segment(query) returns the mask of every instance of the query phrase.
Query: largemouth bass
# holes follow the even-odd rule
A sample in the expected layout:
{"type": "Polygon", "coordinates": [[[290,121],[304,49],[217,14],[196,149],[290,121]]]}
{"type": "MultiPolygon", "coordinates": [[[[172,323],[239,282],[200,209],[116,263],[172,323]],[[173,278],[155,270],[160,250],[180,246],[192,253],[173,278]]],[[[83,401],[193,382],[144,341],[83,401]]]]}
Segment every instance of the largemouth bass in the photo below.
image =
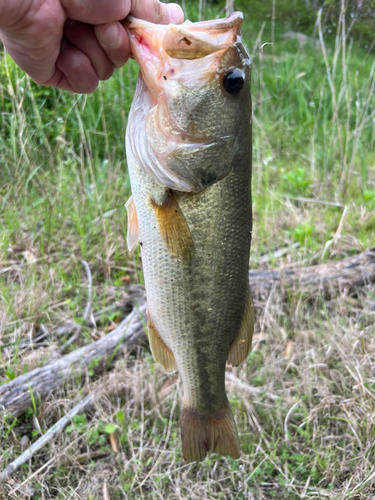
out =
{"type": "Polygon", "coordinates": [[[226,361],[237,367],[246,357],[251,347],[254,316],[248,280],[249,259],[252,225],[251,198],[251,129],[250,58],[241,42],[242,13],[234,13],[225,19],[168,26],[156,25],[130,17],[126,24],[132,52],[141,69],[128,121],[126,137],[126,147],[132,194],[128,203],[128,245],[131,250],[139,239],[140,243],[148,306],[148,328],[150,345],[155,359],[168,371],[178,370],[182,379],[184,392],[181,416],[182,454],[187,461],[201,461],[211,452],[238,458],[240,454],[239,442],[235,423],[225,391],[225,373],[226,361]]]}

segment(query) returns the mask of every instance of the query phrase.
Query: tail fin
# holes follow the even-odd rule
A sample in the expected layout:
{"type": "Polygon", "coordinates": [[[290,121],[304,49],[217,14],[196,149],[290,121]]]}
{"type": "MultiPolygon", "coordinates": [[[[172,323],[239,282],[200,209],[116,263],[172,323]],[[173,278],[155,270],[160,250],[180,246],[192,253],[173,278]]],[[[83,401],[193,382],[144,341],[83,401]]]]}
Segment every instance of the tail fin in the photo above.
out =
{"type": "Polygon", "coordinates": [[[183,405],[181,420],[181,425],[182,447],[184,459],[189,462],[196,461],[203,461],[208,454],[212,453],[216,453],[238,459],[240,455],[239,441],[236,426],[229,403],[226,407],[213,413],[203,413],[190,408],[186,405],[183,405]]]}

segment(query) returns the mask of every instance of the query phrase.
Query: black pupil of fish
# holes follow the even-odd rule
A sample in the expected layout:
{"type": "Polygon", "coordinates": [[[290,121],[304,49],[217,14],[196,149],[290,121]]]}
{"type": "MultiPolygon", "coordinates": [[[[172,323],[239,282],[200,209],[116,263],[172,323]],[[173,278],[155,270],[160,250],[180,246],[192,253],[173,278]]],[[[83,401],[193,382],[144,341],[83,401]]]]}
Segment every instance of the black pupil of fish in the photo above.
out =
{"type": "Polygon", "coordinates": [[[244,79],[242,71],[238,69],[233,69],[235,70],[230,70],[224,75],[223,80],[223,86],[225,90],[228,94],[233,95],[238,94],[241,90],[244,84],[244,79]]]}

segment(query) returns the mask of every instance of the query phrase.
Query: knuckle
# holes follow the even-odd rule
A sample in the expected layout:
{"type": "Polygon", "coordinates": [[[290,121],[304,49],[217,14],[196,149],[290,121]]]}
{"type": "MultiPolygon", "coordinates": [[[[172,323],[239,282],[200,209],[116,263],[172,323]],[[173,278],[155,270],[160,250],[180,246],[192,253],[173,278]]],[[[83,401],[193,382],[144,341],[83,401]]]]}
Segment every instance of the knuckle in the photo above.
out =
{"type": "Polygon", "coordinates": [[[76,16],[78,13],[83,19],[86,17],[90,10],[90,0],[60,0],[61,4],[64,9],[68,14],[68,15],[72,15],[76,16]]]}
{"type": "Polygon", "coordinates": [[[35,38],[46,38],[52,36],[56,36],[56,33],[61,33],[65,18],[63,11],[59,9],[55,9],[47,13],[40,9],[29,21],[29,32],[35,32],[30,34],[35,36],[35,38]]]}
{"type": "Polygon", "coordinates": [[[159,0],[154,0],[153,5],[155,18],[159,20],[162,19],[163,15],[163,7],[159,0]]]}
{"type": "Polygon", "coordinates": [[[71,59],[70,64],[72,73],[78,74],[82,73],[83,74],[87,74],[87,73],[92,71],[92,69],[91,64],[89,60],[85,55],[80,53],[76,53],[71,59]]]}

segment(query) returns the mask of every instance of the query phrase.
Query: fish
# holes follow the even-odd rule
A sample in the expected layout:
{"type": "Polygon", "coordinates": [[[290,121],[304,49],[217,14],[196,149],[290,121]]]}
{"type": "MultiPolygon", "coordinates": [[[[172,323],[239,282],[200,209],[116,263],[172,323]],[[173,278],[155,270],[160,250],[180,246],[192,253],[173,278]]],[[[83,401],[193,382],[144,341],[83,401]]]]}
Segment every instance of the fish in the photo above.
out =
{"type": "Polygon", "coordinates": [[[225,390],[225,372],[227,362],[236,367],[245,360],[251,348],[254,320],[254,312],[248,278],[252,225],[251,184],[252,134],[251,130],[250,57],[241,40],[242,13],[236,12],[224,19],[192,23],[157,25],[129,16],[125,22],[133,57],[141,67],[128,119],[126,134],[126,152],[132,195],[126,204],[128,215],[127,245],[132,252],[139,240],[147,296],[148,336],[154,358],[168,372],[179,371],[184,391],[180,415],[182,451],[185,461],[203,461],[211,452],[239,459],[240,449],[237,428],[225,390]]]}

